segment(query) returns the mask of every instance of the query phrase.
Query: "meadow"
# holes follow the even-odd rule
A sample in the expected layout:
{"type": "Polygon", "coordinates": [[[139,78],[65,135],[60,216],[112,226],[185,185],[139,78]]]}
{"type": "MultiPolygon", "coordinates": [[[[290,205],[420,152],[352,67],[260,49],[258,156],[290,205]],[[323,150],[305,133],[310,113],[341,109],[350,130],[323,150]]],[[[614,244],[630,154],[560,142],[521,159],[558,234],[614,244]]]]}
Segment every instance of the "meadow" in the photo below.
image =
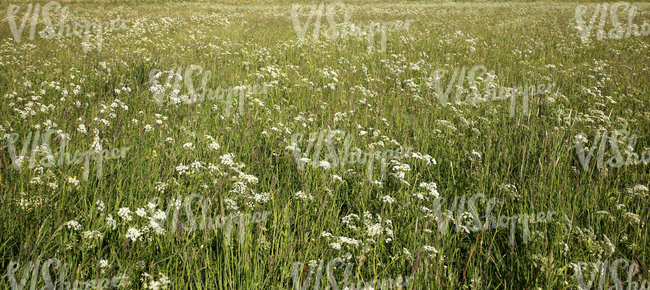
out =
{"type": "Polygon", "coordinates": [[[345,289],[348,281],[356,286],[377,279],[374,289],[581,289],[580,278],[620,289],[641,289],[642,280],[650,280],[650,237],[645,222],[650,216],[649,175],[643,152],[650,150],[650,39],[641,33],[650,19],[650,4],[634,2],[639,33],[628,33],[628,7],[616,9],[625,36],[619,38],[608,11],[600,17],[593,12],[605,2],[498,2],[347,1],[327,15],[312,14],[322,2],[260,1],[187,2],[183,1],[80,1],[51,6],[49,21],[39,12],[27,18],[28,5],[38,2],[0,2],[0,289],[64,289],[63,282],[84,281],[98,289],[345,289]],[[382,180],[380,155],[372,162],[331,165],[346,155],[350,152],[382,152],[410,148],[409,156],[389,154],[386,177],[382,180]],[[87,162],[46,162],[65,159],[65,152],[97,152],[130,147],[120,158],[87,162]],[[587,38],[577,29],[576,6],[585,5],[584,22],[593,26],[587,38]],[[597,277],[602,261],[626,260],[597,277]],[[37,139],[48,130],[56,130],[47,143],[37,139]],[[114,21],[98,33],[92,23],[114,21]],[[409,277],[402,287],[386,282],[409,277]],[[68,7],[63,27],[59,25],[63,7],[68,7]],[[399,28],[381,32],[382,22],[399,28]],[[525,222],[529,213],[540,222],[525,222]],[[597,35],[602,21],[605,34],[597,35]]]}

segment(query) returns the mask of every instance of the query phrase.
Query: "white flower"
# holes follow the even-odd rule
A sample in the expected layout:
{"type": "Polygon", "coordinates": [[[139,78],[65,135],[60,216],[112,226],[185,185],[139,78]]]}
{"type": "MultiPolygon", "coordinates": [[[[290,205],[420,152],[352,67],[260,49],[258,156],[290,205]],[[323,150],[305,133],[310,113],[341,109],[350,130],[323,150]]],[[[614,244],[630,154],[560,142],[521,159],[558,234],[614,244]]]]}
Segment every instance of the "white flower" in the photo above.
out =
{"type": "Polygon", "coordinates": [[[152,215],[153,219],[159,220],[163,220],[166,219],[167,216],[165,212],[161,210],[158,210],[152,215]]]}
{"type": "Polygon", "coordinates": [[[147,132],[148,132],[152,130],[153,128],[152,126],[147,124],[147,126],[146,124],[144,128],[146,133],[147,132]]]}
{"type": "Polygon", "coordinates": [[[67,181],[72,184],[76,186],[80,185],[79,184],[79,180],[76,179],[76,177],[68,177],[67,181]]]}
{"type": "Polygon", "coordinates": [[[105,210],[105,205],[102,200],[97,200],[96,203],[98,211],[103,212],[104,208],[105,210]]]}
{"type": "Polygon", "coordinates": [[[424,245],[422,248],[424,251],[433,252],[437,254],[438,252],[435,248],[430,246],[424,245]]]}
{"type": "Polygon", "coordinates": [[[154,231],[157,235],[161,235],[165,233],[165,231],[161,225],[158,221],[159,220],[163,220],[165,216],[165,214],[164,212],[159,210],[160,213],[161,211],[163,218],[163,219],[150,218],[150,226],[154,231]]]}
{"type": "Polygon", "coordinates": [[[84,134],[87,133],[87,130],[84,124],[80,124],[77,129],[77,131],[84,134]]]}
{"type": "Polygon", "coordinates": [[[220,147],[220,145],[216,142],[215,141],[211,142],[208,146],[208,148],[214,150],[218,150],[220,147]]]}
{"type": "Polygon", "coordinates": [[[296,198],[297,198],[301,200],[311,200],[313,197],[309,194],[304,193],[301,191],[299,191],[295,194],[296,198]]]}
{"type": "Polygon", "coordinates": [[[381,234],[383,229],[380,223],[377,223],[373,225],[367,227],[367,232],[370,237],[373,237],[381,234]]]}
{"type": "Polygon", "coordinates": [[[236,201],[235,201],[231,199],[224,199],[224,203],[226,204],[226,209],[229,210],[234,211],[238,211],[239,209],[238,205],[237,205],[236,201]]]}
{"type": "Polygon", "coordinates": [[[330,245],[333,249],[340,250],[341,250],[341,244],[339,243],[330,243],[330,245]]]}
{"type": "Polygon", "coordinates": [[[220,158],[221,164],[228,166],[232,166],[235,164],[233,160],[234,156],[234,154],[232,153],[227,153],[229,154],[222,155],[220,158]]]}
{"type": "Polygon", "coordinates": [[[112,228],[112,230],[115,230],[116,228],[116,222],[113,218],[111,214],[108,214],[106,218],[106,222],[108,226],[112,228]]]}
{"type": "Polygon", "coordinates": [[[342,177],[338,175],[332,175],[332,178],[340,181],[343,182],[342,177]]]}
{"type": "Polygon", "coordinates": [[[322,167],[326,169],[324,170],[327,170],[331,168],[331,164],[329,162],[325,161],[320,161],[319,163],[319,167],[322,167]]]}
{"type": "Polygon", "coordinates": [[[391,204],[394,202],[394,199],[391,197],[387,195],[383,197],[382,198],[383,202],[391,204]]]}
{"type": "Polygon", "coordinates": [[[184,144],[183,143],[182,147],[188,149],[190,149],[191,151],[193,144],[194,143],[189,142],[184,144]]]}
{"type": "Polygon", "coordinates": [[[169,143],[173,143],[174,139],[172,137],[168,137],[164,140],[169,143]]]}
{"type": "Polygon", "coordinates": [[[139,208],[136,210],[136,214],[141,217],[142,217],[146,216],[146,212],[144,208],[139,208]]]}
{"type": "Polygon", "coordinates": [[[99,261],[99,265],[101,268],[105,268],[109,266],[109,265],[107,260],[103,260],[103,259],[99,261]]]}
{"type": "Polygon", "coordinates": [[[359,217],[355,214],[349,214],[349,215],[342,218],[342,223],[345,224],[349,224],[355,219],[357,219],[358,221],[359,217]]]}
{"type": "Polygon", "coordinates": [[[381,187],[383,186],[383,183],[377,180],[373,180],[372,182],[371,180],[371,184],[373,184],[377,185],[381,187]]]}
{"type": "Polygon", "coordinates": [[[323,231],[321,235],[323,237],[332,237],[332,234],[325,231],[323,231]]]}
{"type": "Polygon", "coordinates": [[[82,233],[82,237],[85,239],[99,238],[102,239],[103,237],[103,235],[98,231],[86,231],[82,233]]]}
{"type": "Polygon", "coordinates": [[[429,194],[437,198],[439,197],[439,193],[437,190],[437,184],[434,182],[427,183],[425,182],[421,182],[419,186],[420,187],[425,189],[429,191],[429,194]]]}
{"type": "Polygon", "coordinates": [[[633,187],[634,188],[627,188],[626,190],[631,198],[639,195],[646,195],[649,190],[648,189],[646,186],[640,184],[638,184],[633,187]]]}
{"type": "Polygon", "coordinates": [[[159,271],[158,275],[162,277],[159,280],[159,282],[166,286],[167,285],[171,283],[171,280],[167,277],[161,273],[159,271]]]}
{"type": "Polygon", "coordinates": [[[82,229],[81,225],[76,221],[74,220],[67,222],[66,225],[69,228],[73,228],[71,229],[77,230],[77,231],[82,229]]]}
{"type": "MultiPolygon", "coordinates": [[[[164,193],[165,189],[168,184],[163,182],[156,182],[155,185],[155,189],[161,192],[162,193],[164,193]]],[[[178,166],[177,169],[178,171],[178,166]]]]}
{"type": "MultiPolygon", "coordinates": [[[[184,165],[184,164],[181,163],[180,165],[176,167],[176,169],[179,173],[181,175],[186,172],[189,168],[189,167],[184,165]]],[[[164,191],[164,186],[163,189],[164,191]]]]}
{"type": "Polygon", "coordinates": [[[261,203],[267,203],[271,198],[271,194],[266,192],[258,193],[253,192],[253,198],[256,202],[261,203]]]}
{"type": "Polygon", "coordinates": [[[134,243],[141,235],[141,234],[139,230],[135,228],[129,228],[126,235],[124,236],[128,239],[131,239],[134,243]]]}
{"type": "Polygon", "coordinates": [[[131,213],[130,209],[127,207],[123,207],[118,210],[118,216],[120,216],[123,220],[130,221],[132,220],[131,213]]]}
{"type": "Polygon", "coordinates": [[[358,240],[353,239],[345,237],[339,237],[339,239],[342,243],[346,243],[351,245],[358,246],[362,243],[358,240]]]}
{"type": "Polygon", "coordinates": [[[413,196],[419,199],[424,200],[429,200],[429,198],[419,193],[415,193],[411,196],[413,196]]]}

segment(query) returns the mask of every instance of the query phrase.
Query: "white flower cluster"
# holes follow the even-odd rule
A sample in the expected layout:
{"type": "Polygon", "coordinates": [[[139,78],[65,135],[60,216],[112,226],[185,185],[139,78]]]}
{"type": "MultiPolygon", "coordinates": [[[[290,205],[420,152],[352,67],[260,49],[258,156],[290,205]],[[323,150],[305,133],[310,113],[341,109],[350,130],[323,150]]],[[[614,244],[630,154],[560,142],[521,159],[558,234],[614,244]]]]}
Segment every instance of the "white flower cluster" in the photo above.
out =
{"type": "Polygon", "coordinates": [[[303,193],[302,191],[298,191],[295,195],[297,199],[303,200],[312,200],[313,198],[314,197],[307,193],[303,193]]]}

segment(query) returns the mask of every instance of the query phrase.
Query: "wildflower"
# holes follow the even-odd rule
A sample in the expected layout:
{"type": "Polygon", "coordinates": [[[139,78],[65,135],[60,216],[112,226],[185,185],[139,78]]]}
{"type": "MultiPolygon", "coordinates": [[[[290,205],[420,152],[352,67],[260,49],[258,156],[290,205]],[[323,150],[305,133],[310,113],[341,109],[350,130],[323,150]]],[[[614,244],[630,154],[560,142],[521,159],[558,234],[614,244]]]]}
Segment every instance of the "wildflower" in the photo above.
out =
{"type": "Polygon", "coordinates": [[[339,237],[339,239],[342,243],[346,243],[350,245],[359,246],[361,244],[363,244],[358,240],[357,240],[345,237],[339,237]]]}
{"type": "Polygon", "coordinates": [[[382,196],[382,201],[386,203],[392,204],[394,201],[395,200],[391,197],[387,195],[383,197],[382,196]]]}
{"type": "Polygon", "coordinates": [[[104,201],[98,200],[97,200],[96,203],[98,211],[103,212],[104,208],[105,210],[105,206],[103,202],[104,201]]]}
{"type": "Polygon", "coordinates": [[[71,228],[78,231],[82,229],[82,227],[77,221],[73,220],[68,222],[67,221],[66,226],[69,228],[71,228]]]}
{"type": "Polygon", "coordinates": [[[113,218],[111,214],[108,214],[106,218],[107,227],[108,226],[112,228],[112,230],[114,230],[116,229],[116,222],[113,218]]]}
{"type": "Polygon", "coordinates": [[[136,210],[136,214],[141,217],[142,217],[146,216],[146,212],[144,208],[139,208],[136,210]]]}
{"type": "Polygon", "coordinates": [[[77,131],[81,133],[86,134],[87,132],[86,126],[84,124],[80,124],[77,129],[77,131]]]}
{"type": "Polygon", "coordinates": [[[639,195],[643,196],[647,195],[648,191],[649,191],[647,187],[643,185],[639,184],[638,184],[631,188],[627,188],[626,190],[628,193],[630,197],[641,196],[639,195]]]}
{"type": "Polygon", "coordinates": [[[208,146],[208,148],[214,150],[218,150],[220,147],[220,145],[214,141],[212,141],[208,146]]]}
{"type": "MultiPolygon", "coordinates": [[[[157,182],[153,185],[155,185],[155,189],[163,193],[165,192],[165,189],[168,184],[163,182],[157,182]]],[[[177,169],[178,171],[178,166],[177,169]]],[[[182,164],[181,165],[182,167],[182,164]]]]}
{"type": "Polygon", "coordinates": [[[437,198],[439,197],[439,193],[437,190],[437,184],[434,182],[427,183],[425,182],[421,182],[419,185],[419,187],[423,188],[429,191],[429,194],[437,198]]]}
{"type": "Polygon", "coordinates": [[[102,239],[103,237],[103,235],[98,231],[86,231],[82,233],[82,237],[85,239],[89,239],[96,238],[102,239]]]}
{"type": "Polygon", "coordinates": [[[130,221],[132,220],[131,213],[132,213],[128,207],[123,207],[118,210],[118,214],[123,220],[130,221]]]}
{"type": "Polygon", "coordinates": [[[313,198],[310,194],[301,192],[303,191],[299,191],[295,194],[296,198],[297,198],[301,200],[311,200],[313,198]]]}
{"type": "Polygon", "coordinates": [[[625,217],[631,225],[637,224],[635,225],[637,225],[641,223],[640,218],[640,216],[636,214],[629,212],[628,211],[625,215],[625,217]]]}
{"type": "Polygon", "coordinates": [[[422,246],[422,248],[424,251],[432,252],[436,254],[438,253],[437,249],[434,249],[436,248],[429,246],[426,245],[422,246]]]}
{"type": "Polygon", "coordinates": [[[375,224],[368,227],[367,228],[367,232],[370,237],[376,236],[381,234],[383,229],[380,223],[375,223],[375,224]]]}
{"type": "Polygon", "coordinates": [[[67,180],[70,183],[76,186],[80,185],[79,184],[79,180],[76,179],[76,176],[72,177],[69,176],[67,180]]]}
{"type": "Polygon", "coordinates": [[[126,235],[124,236],[128,239],[131,239],[134,243],[141,235],[141,234],[139,230],[135,228],[129,228],[126,235]]]}
{"type": "Polygon", "coordinates": [[[333,249],[340,250],[341,250],[341,244],[339,243],[330,243],[330,245],[333,249]]]}

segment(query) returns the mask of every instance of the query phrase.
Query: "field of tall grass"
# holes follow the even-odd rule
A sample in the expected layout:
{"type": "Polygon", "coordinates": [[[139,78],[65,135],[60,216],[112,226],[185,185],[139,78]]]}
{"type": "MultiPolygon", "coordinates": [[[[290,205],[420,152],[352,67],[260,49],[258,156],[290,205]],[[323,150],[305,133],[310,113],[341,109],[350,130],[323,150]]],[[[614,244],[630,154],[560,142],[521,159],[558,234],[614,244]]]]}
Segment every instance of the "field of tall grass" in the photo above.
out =
{"type": "MultiPolygon", "coordinates": [[[[374,289],[390,289],[386,281],[413,278],[401,289],[580,289],[575,265],[588,263],[582,271],[585,281],[600,270],[600,261],[629,260],[593,280],[610,288],[621,278],[624,287],[650,279],[650,237],[645,223],[650,216],[649,171],[642,154],[650,143],[650,36],[610,37],[616,32],[607,9],[603,37],[598,38],[599,15],[586,42],[577,28],[576,6],[585,5],[584,21],[589,25],[597,3],[545,2],[492,2],[348,1],[328,15],[308,17],[321,2],[238,1],[211,3],[183,2],[63,2],[49,13],[54,30],[47,29],[41,12],[25,17],[37,2],[0,3],[0,231],[0,289],[64,289],[64,282],[117,278],[122,283],[95,285],[93,289],[318,289],[340,289],[367,284],[374,289]],[[67,25],[112,20],[115,29],[104,27],[100,38],[96,32],[59,35],[60,12],[67,6],[67,25]],[[486,224],[491,206],[492,217],[522,215],[517,224],[493,228],[486,224]],[[72,153],[131,148],[100,162],[97,155],[72,153]],[[368,32],[373,23],[392,23],[405,29],[368,32]],[[523,222],[530,214],[546,213],[547,222],[523,222]],[[350,152],[367,162],[341,162],[350,152]],[[536,85],[526,96],[507,94],[536,85]],[[380,151],[396,153],[381,159],[380,151]],[[42,141],[49,130],[49,143],[42,141]],[[162,94],[161,105],[154,94],[162,94]]],[[[641,31],[650,20],[650,4],[631,2],[638,10],[633,22],[641,31]]],[[[628,9],[617,10],[624,35],[628,29],[628,9]]]]}

